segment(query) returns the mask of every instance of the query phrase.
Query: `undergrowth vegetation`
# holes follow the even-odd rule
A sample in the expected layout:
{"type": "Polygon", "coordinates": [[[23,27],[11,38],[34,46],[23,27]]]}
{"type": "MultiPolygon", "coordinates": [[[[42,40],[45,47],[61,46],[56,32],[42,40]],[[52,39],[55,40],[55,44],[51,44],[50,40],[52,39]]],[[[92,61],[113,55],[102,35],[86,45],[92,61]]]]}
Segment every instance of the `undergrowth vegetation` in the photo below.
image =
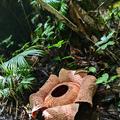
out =
{"type": "Polygon", "coordinates": [[[30,48],[26,50],[21,53],[20,53],[13,57],[9,60],[5,62],[0,61],[2,62],[0,66],[1,70],[2,76],[0,76],[0,98],[8,98],[9,100],[9,97],[14,98],[16,100],[21,97],[23,97],[24,91],[28,90],[28,91],[32,90],[32,86],[35,80],[35,79],[36,78],[31,75],[32,67],[28,62],[25,57],[38,56],[44,55],[42,50],[30,49],[30,48]]]}

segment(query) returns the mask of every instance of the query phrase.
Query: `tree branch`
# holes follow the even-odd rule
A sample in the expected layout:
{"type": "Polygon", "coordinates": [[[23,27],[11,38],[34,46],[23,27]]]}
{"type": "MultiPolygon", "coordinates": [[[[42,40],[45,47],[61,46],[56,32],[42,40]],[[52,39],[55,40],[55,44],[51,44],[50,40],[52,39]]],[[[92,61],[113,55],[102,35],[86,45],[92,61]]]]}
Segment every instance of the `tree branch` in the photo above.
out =
{"type": "Polygon", "coordinates": [[[77,26],[73,23],[67,18],[59,12],[54,8],[48,4],[46,3],[42,0],[36,0],[38,1],[38,5],[39,3],[42,7],[43,8],[45,9],[52,14],[56,16],[54,17],[56,17],[61,21],[66,24],[69,28],[76,32],[78,32],[79,31],[77,26]]]}

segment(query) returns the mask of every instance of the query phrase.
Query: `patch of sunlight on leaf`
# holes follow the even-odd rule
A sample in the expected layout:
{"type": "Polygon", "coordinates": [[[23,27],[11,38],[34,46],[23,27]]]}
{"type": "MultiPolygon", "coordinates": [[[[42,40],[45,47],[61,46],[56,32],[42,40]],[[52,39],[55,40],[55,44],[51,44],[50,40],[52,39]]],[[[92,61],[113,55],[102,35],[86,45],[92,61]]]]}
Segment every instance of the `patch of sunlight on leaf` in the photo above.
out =
{"type": "Polygon", "coordinates": [[[113,4],[113,8],[120,8],[120,1],[118,1],[113,4]]]}
{"type": "Polygon", "coordinates": [[[110,32],[107,36],[105,35],[103,35],[100,40],[101,41],[98,41],[95,45],[99,47],[101,47],[99,46],[105,43],[109,41],[107,40],[109,40],[114,36],[112,35],[116,32],[114,30],[110,32]]]}
{"type": "Polygon", "coordinates": [[[109,74],[107,73],[103,73],[105,74],[101,74],[103,75],[97,79],[96,83],[99,84],[106,84],[109,78],[109,74]]]}
{"type": "Polygon", "coordinates": [[[62,40],[57,43],[47,47],[50,48],[48,49],[56,47],[57,48],[61,48],[64,43],[65,43],[64,40],[62,40]]]}
{"type": "Polygon", "coordinates": [[[113,82],[118,78],[120,78],[120,76],[119,75],[115,75],[111,77],[110,78],[108,81],[109,82],[113,82]]]}
{"type": "Polygon", "coordinates": [[[102,45],[96,50],[97,52],[101,50],[105,50],[108,46],[111,46],[115,44],[115,42],[114,41],[110,41],[102,45]]]}
{"type": "Polygon", "coordinates": [[[94,67],[89,67],[88,71],[94,73],[96,73],[96,68],[94,67]]]}

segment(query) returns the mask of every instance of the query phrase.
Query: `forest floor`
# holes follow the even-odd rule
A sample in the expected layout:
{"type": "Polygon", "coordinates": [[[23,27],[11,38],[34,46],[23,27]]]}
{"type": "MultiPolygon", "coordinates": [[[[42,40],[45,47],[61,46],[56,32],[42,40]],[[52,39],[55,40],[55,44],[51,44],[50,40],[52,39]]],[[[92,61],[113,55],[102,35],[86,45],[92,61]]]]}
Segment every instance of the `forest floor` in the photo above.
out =
{"type": "MultiPolygon", "coordinates": [[[[98,86],[96,93],[93,99],[93,108],[90,108],[83,104],[79,109],[78,113],[76,115],[75,119],[78,120],[82,119],[83,120],[120,120],[120,108],[118,107],[117,107],[116,103],[118,103],[120,98],[119,87],[116,87],[116,85],[118,85],[120,81],[119,80],[112,84],[111,83],[110,88],[106,88],[106,87],[102,85],[98,86]]],[[[32,120],[31,115],[31,111],[29,103],[29,97],[27,94],[27,96],[25,99],[25,103],[21,103],[17,106],[13,104],[16,102],[16,101],[13,103],[8,103],[7,100],[2,101],[0,104],[0,120],[32,120]]],[[[60,67],[58,63],[57,66],[54,62],[53,65],[50,61],[50,64],[47,59],[45,66],[47,67],[41,66],[37,67],[36,71],[35,69],[35,74],[38,79],[38,82],[35,90],[33,91],[37,91],[41,85],[42,86],[44,84],[50,74],[53,73],[57,74],[59,72],[60,67]],[[59,69],[57,69],[57,72],[56,72],[56,68],[57,68],[59,67],[59,69]]],[[[78,60],[76,60],[76,62],[81,62],[78,60]]],[[[44,60],[40,60],[45,62],[45,57],[44,60]]],[[[92,63],[94,62],[95,64],[95,61],[92,61],[92,63]]],[[[38,120],[42,119],[40,118],[38,118],[38,120]]],[[[75,63],[78,64],[80,63],[75,63]]],[[[87,64],[87,61],[86,62],[87,64]]]]}

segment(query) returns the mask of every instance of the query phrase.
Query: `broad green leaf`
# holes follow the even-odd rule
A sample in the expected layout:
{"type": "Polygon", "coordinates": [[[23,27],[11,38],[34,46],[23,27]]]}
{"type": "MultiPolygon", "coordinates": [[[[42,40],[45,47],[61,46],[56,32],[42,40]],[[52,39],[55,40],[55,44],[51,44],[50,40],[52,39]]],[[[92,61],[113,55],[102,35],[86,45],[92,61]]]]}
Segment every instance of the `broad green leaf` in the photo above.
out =
{"type": "Polygon", "coordinates": [[[96,68],[94,67],[89,67],[89,72],[96,73],[96,68]]]}
{"type": "Polygon", "coordinates": [[[115,75],[111,77],[108,81],[108,82],[112,82],[116,80],[116,79],[120,77],[119,75],[115,75]]]}
{"type": "Polygon", "coordinates": [[[114,36],[112,35],[116,32],[115,31],[111,31],[107,36],[105,35],[102,36],[100,40],[101,41],[98,41],[95,45],[99,47],[101,47],[99,46],[105,43],[109,41],[107,40],[109,40],[114,36]]]}
{"type": "Polygon", "coordinates": [[[114,36],[112,35],[116,32],[114,30],[110,32],[107,36],[107,40],[108,40],[114,36]]]}
{"type": "Polygon", "coordinates": [[[114,45],[116,43],[114,41],[110,41],[100,46],[96,51],[103,50],[104,50],[109,46],[114,45]]]}
{"type": "Polygon", "coordinates": [[[108,80],[109,76],[109,74],[108,73],[104,73],[101,77],[98,78],[96,83],[99,84],[106,84],[108,80]]]}
{"type": "Polygon", "coordinates": [[[48,49],[56,47],[57,48],[61,48],[64,43],[65,43],[64,40],[62,40],[57,43],[47,47],[50,48],[48,49]]]}
{"type": "Polygon", "coordinates": [[[100,40],[104,43],[108,41],[106,40],[108,40],[106,35],[103,35],[100,40]]]}
{"type": "Polygon", "coordinates": [[[103,35],[100,40],[100,42],[99,40],[96,44],[95,42],[96,47],[97,45],[98,47],[104,43],[106,43],[108,40],[106,35],[103,35]]]}

